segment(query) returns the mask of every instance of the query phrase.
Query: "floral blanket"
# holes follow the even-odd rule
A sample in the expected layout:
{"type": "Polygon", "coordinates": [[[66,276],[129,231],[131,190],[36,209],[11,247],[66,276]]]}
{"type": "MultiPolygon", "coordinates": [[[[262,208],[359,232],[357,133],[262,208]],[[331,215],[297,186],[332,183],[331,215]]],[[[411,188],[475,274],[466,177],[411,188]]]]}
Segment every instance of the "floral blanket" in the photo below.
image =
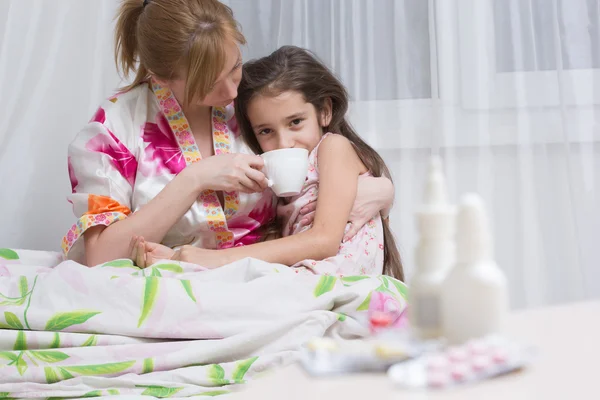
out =
{"type": "Polygon", "coordinates": [[[341,277],[300,274],[284,266],[248,259],[214,270],[206,270],[193,264],[164,262],[141,271],[128,260],[117,260],[92,268],[64,260],[56,253],[0,249],[0,398],[75,398],[120,395],[157,397],[155,398],[224,395],[238,390],[241,384],[267,370],[294,362],[300,346],[315,336],[325,336],[351,340],[368,336],[365,317],[373,293],[383,293],[405,308],[406,287],[402,283],[386,276],[347,276],[341,277]]]}

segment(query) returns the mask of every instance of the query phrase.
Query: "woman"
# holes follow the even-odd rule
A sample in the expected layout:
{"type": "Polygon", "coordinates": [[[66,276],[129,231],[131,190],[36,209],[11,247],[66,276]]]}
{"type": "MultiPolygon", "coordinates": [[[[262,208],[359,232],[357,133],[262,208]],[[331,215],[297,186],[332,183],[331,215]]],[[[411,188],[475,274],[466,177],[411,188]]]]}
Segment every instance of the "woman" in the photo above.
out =
{"type": "MultiPolygon", "coordinates": [[[[135,71],[134,82],[101,106],[94,117],[69,147],[69,170],[73,191],[69,199],[79,219],[63,239],[63,251],[72,259],[91,265],[129,256],[129,246],[132,236],[143,236],[147,241],[161,243],[171,248],[186,245],[207,249],[223,249],[257,242],[261,236],[260,228],[274,217],[276,201],[261,170],[264,162],[239,139],[232,106],[241,77],[241,55],[239,46],[246,43],[229,8],[215,0],[123,0],[117,22],[115,57],[125,75],[135,71]]],[[[355,211],[362,210],[355,218],[356,231],[377,212],[389,206],[394,198],[390,180],[370,178],[360,181],[355,211]]],[[[294,258],[309,258],[301,239],[287,244],[284,250],[294,258]]],[[[313,204],[306,207],[306,214],[314,210],[313,204]]]]}

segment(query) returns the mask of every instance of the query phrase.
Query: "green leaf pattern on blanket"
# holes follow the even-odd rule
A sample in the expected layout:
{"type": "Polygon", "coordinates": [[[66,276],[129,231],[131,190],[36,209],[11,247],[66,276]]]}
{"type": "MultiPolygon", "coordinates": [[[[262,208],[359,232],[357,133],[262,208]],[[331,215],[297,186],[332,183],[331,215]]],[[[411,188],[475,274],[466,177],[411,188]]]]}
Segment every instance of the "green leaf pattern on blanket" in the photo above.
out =
{"type": "Polygon", "coordinates": [[[229,383],[229,381],[225,380],[225,372],[223,368],[218,364],[212,364],[208,366],[208,371],[207,375],[208,377],[213,383],[217,385],[221,385],[229,383]]]}
{"type": "Polygon", "coordinates": [[[22,353],[17,360],[16,363],[16,367],[20,375],[23,376],[26,371],[28,368],[28,366],[24,359],[23,360],[22,353]]]}
{"type": "Polygon", "coordinates": [[[57,332],[55,332],[53,338],[53,340],[50,346],[50,348],[60,348],[60,342],[61,344],[60,338],[60,334],[57,332]]]}
{"type": "Polygon", "coordinates": [[[55,369],[51,367],[45,367],[44,370],[46,381],[48,384],[52,384],[60,381],[61,380],[57,373],[55,369]]]}
{"type": "MultiPolygon", "coordinates": [[[[105,395],[105,393],[101,390],[96,390],[85,393],[82,397],[83,398],[88,398],[101,397],[105,395]]],[[[107,390],[106,391],[106,395],[120,395],[120,394],[119,390],[113,389],[109,389],[107,390]]]]}
{"type": "Polygon", "coordinates": [[[183,387],[179,387],[173,388],[174,387],[152,386],[148,386],[136,385],[136,387],[145,388],[147,389],[142,392],[142,395],[150,396],[158,398],[168,398],[172,396],[183,389],[183,387]]]}
{"type": "Polygon", "coordinates": [[[253,357],[243,361],[238,362],[232,374],[232,379],[237,383],[245,383],[244,377],[252,365],[259,357],[253,357]]]}
{"type": "Polygon", "coordinates": [[[58,367],[58,372],[59,370],[60,374],[64,380],[71,379],[75,377],[68,371],[64,368],[60,367],[58,367]]]}
{"type": "Polygon", "coordinates": [[[96,346],[97,344],[97,336],[95,335],[91,335],[82,345],[82,347],[89,347],[96,346]]]}
{"type": "MultiPolygon", "coordinates": [[[[407,299],[408,289],[404,283],[393,278],[383,275],[378,278],[381,283],[374,291],[388,293],[396,297],[399,295],[401,297],[406,301],[407,299]],[[391,285],[396,289],[397,293],[396,293],[391,289],[391,285]]],[[[361,304],[358,306],[357,311],[364,311],[368,310],[370,304],[372,292],[370,292],[361,304]]],[[[345,277],[341,279],[344,281],[352,281],[356,282],[355,278],[359,277],[345,277]],[[351,278],[353,280],[347,280],[351,278]]],[[[364,279],[368,279],[370,277],[364,277],[364,279]]]]}
{"type": "Polygon", "coordinates": [[[8,392],[0,392],[0,399],[4,399],[10,397],[10,393],[8,392]]]}
{"type": "Polygon", "coordinates": [[[154,371],[154,360],[151,358],[145,358],[143,364],[143,369],[142,373],[145,374],[150,373],[154,371]]]}
{"type": "Polygon", "coordinates": [[[138,323],[138,327],[139,329],[149,315],[154,305],[159,289],[159,279],[156,277],[146,277],[143,298],[142,311],[138,323]]]}
{"type": "Polygon", "coordinates": [[[67,371],[73,374],[88,376],[103,375],[116,374],[124,371],[132,367],[135,363],[135,361],[125,361],[127,362],[110,363],[94,365],[78,366],[66,366],[62,368],[67,371]]]}
{"type": "Polygon", "coordinates": [[[146,269],[150,271],[150,276],[161,277],[162,277],[161,271],[165,272],[166,271],[171,272],[176,274],[183,273],[183,269],[180,265],[176,264],[160,264],[156,265],[146,269]]]}
{"type": "Polygon", "coordinates": [[[53,316],[47,323],[45,329],[47,331],[61,331],[65,329],[74,325],[78,325],[84,323],[93,317],[101,313],[96,311],[78,310],[79,311],[74,311],[58,313],[53,316]]]}
{"type": "Polygon", "coordinates": [[[28,293],[28,286],[27,277],[23,276],[22,275],[19,279],[19,285],[21,297],[24,298],[28,293]]]}
{"type": "Polygon", "coordinates": [[[120,373],[132,367],[135,363],[135,361],[126,361],[128,362],[111,363],[94,365],[77,366],[52,367],[48,366],[44,367],[44,370],[47,383],[55,383],[60,381],[74,378],[74,374],[84,376],[111,375],[120,373]]]}
{"type": "Polygon", "coordinates": [[[23,359],[24,353],[23,351],[17,353],[4,351],[0,353],[0,358],[2,358],[11,361],[7,366],[13,366],[17,369],[18,373],[22,376],[28,368],[26,361],[23,359]]]}
{"type": "Polygon", "coordinates": [[[17,334],[17,338],[14,345],[13,349],[18,351],[19,350],[26,350],[27,348],[27,344],[26,335],[24,331],[19,331],[17,334]]]}
{"type": "Polygon", "coordinates": [[[193,302],[196,303],[197,301],[193,293],[191,282],[188,280],[181,280],[182,285],[184,288],[184,289],[193,302]]]}
{"type": "Polygon", "coordinates": [[[3,351],[1,352],[0,353],[0,358],[11,361],[11,364],[17,360],[17,355],[12,352],[8,351],[3,351]]]}
{"type": "Polygon", "coordinates": [[[133,261],[128,259],[119,259],[109,262],[108,262],[102,265],[102,267],[126,268],[140,269],[138,267],[134,266],[133,261]]]}
{"type": "Polygon", "coordinates": [[[396,289],[405,301],[406,300],[408,299],[408,290],[406,285],[402,282],[393,278],[385,276],[383,276],[384,281],[391,283],[396,289]]]}
{"type": "Polygon", "coordinates": [[[6,248],[0,248],[0,258],[2,258],[6,260],[18,260],[19,258],[18,254],[13,250],[6,248]]]}
{"type": "Polygon", "coordinates": [[[332,276],[321,276],[316,287],[314,291],[314,297],[318,297],[326,293],[331,291],[334,287],[337,280],[337,278],[332,276]]]}
{"type": "Polygon", "coordinates": [[[358,306],[357,311],[363,311],[368,310],[371,299],[371,292],[370,292],[362,303],[358,306]]]}
{"type": "Polygon", "coordinates": [[[369,278],[371,277],[362,275],[360,276],[345,276],[341,278],[341,279],[344,284],[344,286],[351,286],[357,282],[362,281],[360,280],[371,279],[369,278]]]}
{"type": "Polygon", "coordinates": [[[196,397],[201,396],[214,397],[231,393],[230,391],[220,390],[216,391],[209,391],[195,395],[192,396],[196,397]]]}
{"type": "Polygon", "coordinates": [[[49,350],[45,351],[31,351],[27,353],[29,353],[39,360],[46,363],[54,363],[62,361],[70,357],[68,355],[62,352],[49,350]]]}
{"type": "Polygon", "coordinates": [[[22,306],[26,300],[29,293],[27,290],[27,286],[27,281],[26,277],[21,276],[19,283],[20,297],[10,297],[0,293],[0,299],[4,299],[0,303],[0,305],[13,306],[22,306]],[[25,290],[23,293],[23,288],[25,290]]]}
{"type": "Polygon", "coordinates": [[[4,314],[6,322],[11,329],[16,329],[23,330],[24,328],[22,324],[18,318],[15,314],[11,312],[5,311],[4,314]]]}
{"type": "MultiPolygon", "coordinates": [[[[37,360],[47,364],[57,363],[65,360],[70,357],[66,354],[58,351],[50,350],[24,350],[17,352],[0,352],[0,357],[11,361],[7,366],[15,366],[19,374],[22,376],[28,368],[28,363],[25,358],[26,356],[34,366],[38,366],[37,360]]],[[[57,373],[50,367],[46,367],[45,372],[48,382],[50,376],[52,378],[57,373]]]]}
{"type": "Polygon", "coordinates": [[[158,264],[154,267],[152,268],[156,268],[165,271],[169,271],[175,273],[183,273],[183,269],[180,265],[171,263],[173,264],[158,264]]]}
{"type": "Polygon", "coordinates": [[[101,390],[96,390],[94,391],[90,391],[83,395],[83,398],[87,398],[98,397],[102,396],[103,394],[101,390]]]}

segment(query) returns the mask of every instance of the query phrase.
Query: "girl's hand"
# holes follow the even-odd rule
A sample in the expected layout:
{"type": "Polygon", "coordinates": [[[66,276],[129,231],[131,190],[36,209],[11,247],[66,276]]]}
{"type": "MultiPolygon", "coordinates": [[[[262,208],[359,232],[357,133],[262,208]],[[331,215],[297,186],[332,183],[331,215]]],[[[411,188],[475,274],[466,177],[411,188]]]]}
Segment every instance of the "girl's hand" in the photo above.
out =
{"type": "Polygon", "coordinates": [[[130,246],[131,252],[131,258],[139,268],[144,268],[149,267],[160,260],[167,259],[172,259],[175,255],[176,252],[172,249],[161,244],[150,242],[146,242],[143,237],[133,236],[130,246]]]}
{"type": "Polygon", "coordinates": [[[195,187],[201,191],[209,189],[217,191],[234,191],[246,193],[254,193],[264,191],[268,186],[268,180],[261,170],[264,165],[264,161],[260,156],[247,154],[235,153],[237,154],[225,154],[208,157],[185,168],[182,173],[190,176],[195,187]]]}
{"type": "Polygon", "coordinates": [[[173,258],[175,260],[196,264],[202,267],[212,269],[217,268],[230,263],[231,261],[227,249],[219,250],[204,249],[192,246],[186,245],[177,251],[173,258]]]}
{"type": "MultiPolygon", "coordinates": [[[[387,218],[390,209],[394,199],[394,189],[393,185],[389,179],[384,177],[378,178],[367,176],[359,176],[358,181],[357,195],[349,218],[351,226],[344,238],[344,242],[355,236],[361,228],[375,216],[381,212],[383,218],[387,218]]],[[[312,224],[315,214],[317,202],[316,200],[309,203],[301,209],[300,214],[304,216],[300,224],[304,226],[312,224]]]]}

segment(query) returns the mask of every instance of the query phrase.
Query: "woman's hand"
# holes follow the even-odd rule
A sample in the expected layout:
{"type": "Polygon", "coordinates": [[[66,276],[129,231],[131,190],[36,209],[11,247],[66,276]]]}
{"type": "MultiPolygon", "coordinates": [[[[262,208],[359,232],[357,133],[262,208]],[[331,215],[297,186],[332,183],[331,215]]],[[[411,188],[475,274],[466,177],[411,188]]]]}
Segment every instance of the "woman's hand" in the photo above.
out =
{"type": "Polygon", "coordinates": [[[206,158],[189,166],[182,171],[182,174],[186,174],[193,180],[195,187],[199,188],[201,191],[209,189],[219,191],[251,193],[262,192],[268,187],[268,180],[261,170],[264,165],[264,161],[260,156],[247,154],[235,153],[237,154],[223,154],[206,158]]]}
{"type": "MultiPolygon", "coordinates": [[[[381,211],[382,217],[386,218],[393,203],[394,197],[394,188],[392,183],[389,179],[384,177],[378,178],[367,176],[359,176],[358,181],[357,195],[349,218],[351,226],[344,238],[344,242],[355,236],[362,227],[381,211]]],[[[300,214],[304,216],[300,224],[304,226],[312,224],[315,215],[317,200],[309,203],[301,209],[300,214]]]]}
{"type": "Polygon", "coordinates": [[[141,237],[133,236],[130,246],[131,252],[130,257],[139,268],[146,268],[163,259],[173,259],[176,253],[174,250],[168,247],[157,243],[147,242],[141,237]]]}

